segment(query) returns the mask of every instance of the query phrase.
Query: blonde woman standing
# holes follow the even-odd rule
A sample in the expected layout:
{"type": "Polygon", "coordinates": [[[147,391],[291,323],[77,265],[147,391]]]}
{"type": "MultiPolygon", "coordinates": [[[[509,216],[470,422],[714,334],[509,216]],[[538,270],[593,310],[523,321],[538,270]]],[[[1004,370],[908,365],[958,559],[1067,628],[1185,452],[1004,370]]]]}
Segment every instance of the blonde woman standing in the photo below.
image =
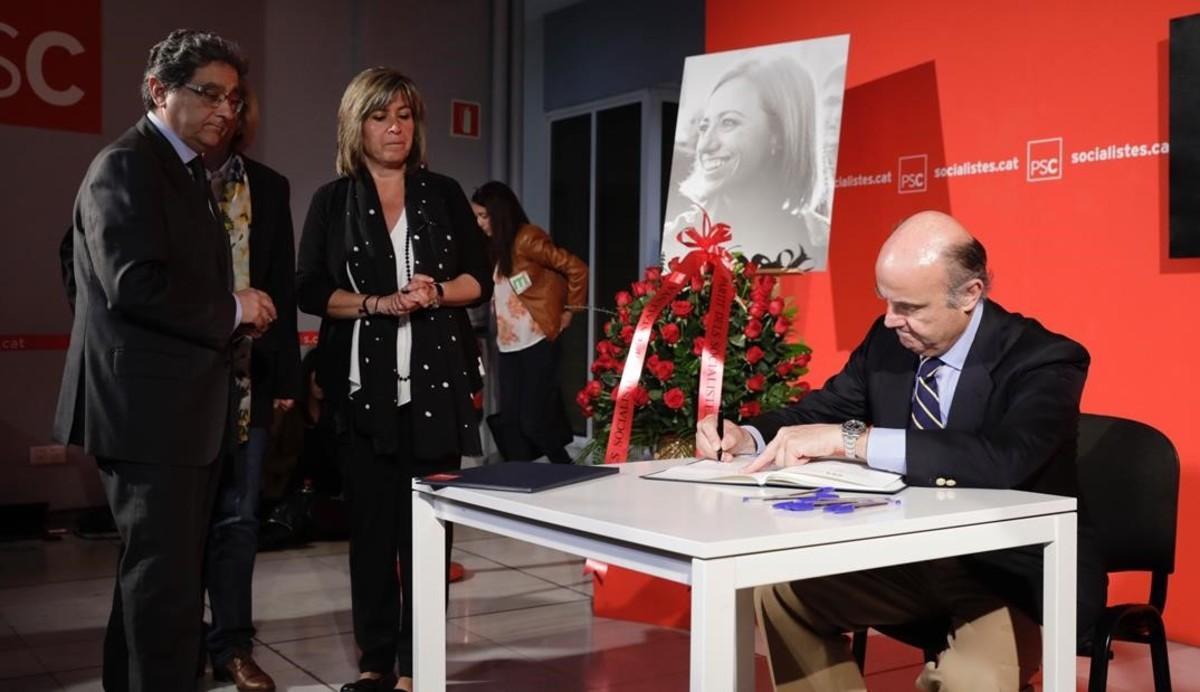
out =
{"type": "Polygon", "coordinates": [[[480,455],[477,418],[472,399],[474,388],[461,336],[466,307],[490,298],[492,283],[483,241],[461,187],[451,178],[433,173],[425,165],[424,105],[414,83],[393,69],[372,67],[355,77],[345,91],[338,113],[338,178],[315,192],[301,238],[298,265],[298,304],[302,311],[322,317],[317,382],[334,412],[351,523],[350,566],[355,639],[360,651],[360,678],[341,687],[344,692],[369,692],[412,688],[412,584],[411,477],[457,468],[463,455],[480,455]]]}

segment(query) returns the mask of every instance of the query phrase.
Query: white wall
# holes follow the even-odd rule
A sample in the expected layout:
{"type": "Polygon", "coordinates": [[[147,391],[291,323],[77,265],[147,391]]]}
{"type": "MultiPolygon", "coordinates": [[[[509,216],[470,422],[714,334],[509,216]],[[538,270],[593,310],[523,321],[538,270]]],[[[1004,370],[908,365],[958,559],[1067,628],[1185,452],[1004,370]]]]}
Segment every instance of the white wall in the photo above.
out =
{"type": "Polygon", "coordinates": [[[523,122],[521,130],[522,179],[513,186],[521,191],[523,205],[528,215],[536,223],[547,224],[549,220],[549,128],[544,105],[544,35],[545,15],[576,3],[579,0],[525,0],[524,7],[522,80],[524,84],[522,111],[523,122]]]}

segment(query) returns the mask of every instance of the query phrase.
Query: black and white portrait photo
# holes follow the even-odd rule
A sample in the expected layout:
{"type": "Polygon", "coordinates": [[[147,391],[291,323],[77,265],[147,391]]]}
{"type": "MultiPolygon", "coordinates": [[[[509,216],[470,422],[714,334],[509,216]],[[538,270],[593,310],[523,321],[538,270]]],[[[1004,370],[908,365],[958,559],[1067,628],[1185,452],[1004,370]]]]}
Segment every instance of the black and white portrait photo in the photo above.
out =
{"type": "Polygon", "coordinates": [[[762,268],[783,271],[820,271],[826,268],[849,36],[843,35],[690,57],[685,62],[665,216],[662,251],[665,261],[688,252],[676,236],[687,227],[701,228],[704,210],[714,223],[728,223],[734,237],[728,248],[756,261],[762,268]]]}

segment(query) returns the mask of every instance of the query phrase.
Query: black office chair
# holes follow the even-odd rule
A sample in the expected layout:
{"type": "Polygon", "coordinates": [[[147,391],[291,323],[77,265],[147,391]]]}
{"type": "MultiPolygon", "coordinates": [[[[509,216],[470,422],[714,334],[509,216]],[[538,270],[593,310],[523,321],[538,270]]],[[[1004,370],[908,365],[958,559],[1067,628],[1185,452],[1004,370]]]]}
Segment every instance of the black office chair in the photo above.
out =
{"type": "Polygon", "coordinates": [[[1095,414],[1081,415],[1077,469],[1081,502],[1086,505],[1099,539],[1098,544],[1106,572],[1145,571],[1152,573],[1149,602],[1116,605],[1106,608],[1086,642],[1090,649],[1079,653],[1091,656],[1088,692],[1102,692],[1106,687],[1108,664],[1113,640],[1143,643],[1150,646],[1155,692],[1169,692],[1171,687],[1165,630],[1163,620],[1169,575],[1174,572],[1179,475],[1179,460],[1174,446],[1168,438],[1153,427],[1132,420],[1095,414]]]}
{"type": "MultiPolygon", "coordinates": [[[[1149,571],[1152,577],[1149,603],[1123,604],[1106,608],[1091,632],[1080,638],[1079,655],[1091,656],[1088,692],[1102,692],[1106,689],[1108,664],[1113,640],[1144,643],[1150,645],[1155,692],[1170,692],[1171,684],[1163,619],[1168,577],[1174,569],[1179,473],[1178,454],[1169,439],[1155,428],[1133,420],[1094,414],[1082,414],[1079,427],[1077,465],[1080,503],[1086,505],[1097,536],[1105,572],[1149,571]]],[[[879,632],[923,651],[925,660],[934,662],[944,645],[950,623],[943,620],[879,628],[879,632]]],[[[854,632],[851,650],[861,670],[865,662],[867,632],[854,632]]]]}

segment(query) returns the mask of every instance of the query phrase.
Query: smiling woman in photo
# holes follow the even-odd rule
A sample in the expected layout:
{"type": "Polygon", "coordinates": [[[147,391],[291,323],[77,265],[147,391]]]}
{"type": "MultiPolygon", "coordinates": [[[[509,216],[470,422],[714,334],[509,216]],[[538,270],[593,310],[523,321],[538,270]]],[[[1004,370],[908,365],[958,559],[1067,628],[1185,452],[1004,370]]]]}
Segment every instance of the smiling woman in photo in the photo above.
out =
{"type": "Polygon", "coordinates": [[[682,228],[700,226],[703,209],[714,221],[731,225],[734,240],[732,245],[765,268],[803,270],[823,268],[829,236],[829,220],[813,210],[825,189],[820,156],[814,86],[808,71],[789,58],[743,61],[718,78],[704,105],[690,123],[691,170],[677,188],[691,206],[666,222],[663,246],[667,257],[683,253],[674,237],[682,228]]]}

